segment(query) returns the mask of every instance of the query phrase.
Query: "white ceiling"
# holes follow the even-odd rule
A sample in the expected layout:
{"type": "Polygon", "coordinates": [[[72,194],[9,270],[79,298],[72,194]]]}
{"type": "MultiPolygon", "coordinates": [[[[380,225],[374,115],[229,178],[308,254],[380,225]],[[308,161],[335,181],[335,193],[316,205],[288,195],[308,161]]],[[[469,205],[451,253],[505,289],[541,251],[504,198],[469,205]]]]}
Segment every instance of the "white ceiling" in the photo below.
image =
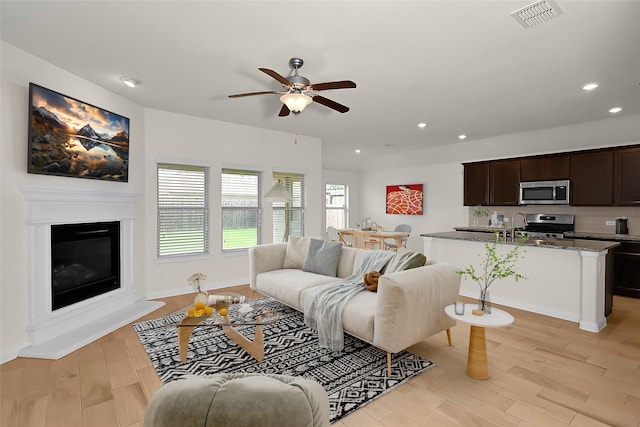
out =
{"type": "MultiPolygon", "coordinates": [[[[488,137],[610,118],[609,107],[622,106],[620,115],[640,113],[640,1],[556,1],[564,14],[526,30],[509,14],[533,1],[237,1],[1,1],[1,39],[145,107],[317,137],[323,140],[323,167],[333,169],[363,168],[373,156],[458,142],[457,135],[468,134],[467,144],[488,137]],[[281,104],[276,94],[230,99],[228,94],[281,89],[278,83],[257,69],[267,67],[285,76],[289,75],[289,58],[300,57],[306,61],[300,73],[315,83],[339,80],[354,80],[358,88],[324,91],[322,95],[352,108],[343,115],[314,102],[297,117],[277,118],[281,104]],[[142,86],[129,90],[118,79],[125,74],[142,80],[142,86]],[[601,84],[594,92],[585,92],[580,87],[589,81],[601,84]],[[423,130],[417,127],[419,122],[429,123],[423,130]]],[[[232,142],[216,140],[212,134],[211,144],[232,142]]],[[[66,94],[81,98],[83,94],[66,94]]]]}

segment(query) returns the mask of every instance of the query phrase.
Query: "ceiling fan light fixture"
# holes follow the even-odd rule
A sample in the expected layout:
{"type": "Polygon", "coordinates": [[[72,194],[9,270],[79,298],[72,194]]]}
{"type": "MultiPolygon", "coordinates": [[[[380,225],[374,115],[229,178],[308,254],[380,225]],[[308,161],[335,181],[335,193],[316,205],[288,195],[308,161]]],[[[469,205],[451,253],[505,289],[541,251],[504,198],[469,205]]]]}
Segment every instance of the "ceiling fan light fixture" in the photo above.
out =
{"type": "Polygon", "coordinates": [[[311,97],[302,93],[290,93],[281,96],[280,101],[288,107],[290,111],[296,114],[302,112],[306,106],[308,106],[312,101],[311,97]]]}

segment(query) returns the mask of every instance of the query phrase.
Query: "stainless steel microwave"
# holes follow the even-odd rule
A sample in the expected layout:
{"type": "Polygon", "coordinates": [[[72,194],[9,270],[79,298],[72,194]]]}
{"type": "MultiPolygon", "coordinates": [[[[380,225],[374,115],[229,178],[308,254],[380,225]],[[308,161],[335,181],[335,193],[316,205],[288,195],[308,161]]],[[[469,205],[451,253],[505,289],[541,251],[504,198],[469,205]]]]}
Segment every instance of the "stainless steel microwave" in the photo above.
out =
{"type": "Polygon", "coordinates": [[[520,182],[519,205],[554,205],[569,204],[570,192],[570,180],[559,180],[557,181],[540,181],[520,182]]]}

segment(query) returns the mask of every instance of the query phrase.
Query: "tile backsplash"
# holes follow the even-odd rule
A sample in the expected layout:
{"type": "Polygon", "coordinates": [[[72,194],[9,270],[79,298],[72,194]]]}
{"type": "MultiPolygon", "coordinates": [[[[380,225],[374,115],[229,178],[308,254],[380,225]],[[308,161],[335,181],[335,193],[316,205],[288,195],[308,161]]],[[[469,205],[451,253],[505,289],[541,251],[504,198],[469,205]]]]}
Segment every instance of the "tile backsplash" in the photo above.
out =
{"type": "MultiPolygon", "coordinates": [[[[614,221],[619,217],[628,217],[629,235],[640,235],[640,207],[595,207],[551,206],[537,205],[535,206],[516,206],[512,207],[502,206],[498,206],[494,207],[490,206],[485,207],[491,214],[495,211],[510,220],[516,212],[531,213],[560,214],[571,214],[575,215],[575,232],[582,232],[615,234],[615,226],[609,226],[604,223],[607,221],[614,221]]],[[[474,208],[469,206],[469,225],[471,225],[473,220],[472,214],[474,208]]],[[[487,225],[491,216],[480,219],[480,225],[487,225]]],[[[517,219],[517,224],[520,224],[521,219],[517,219]]]]}

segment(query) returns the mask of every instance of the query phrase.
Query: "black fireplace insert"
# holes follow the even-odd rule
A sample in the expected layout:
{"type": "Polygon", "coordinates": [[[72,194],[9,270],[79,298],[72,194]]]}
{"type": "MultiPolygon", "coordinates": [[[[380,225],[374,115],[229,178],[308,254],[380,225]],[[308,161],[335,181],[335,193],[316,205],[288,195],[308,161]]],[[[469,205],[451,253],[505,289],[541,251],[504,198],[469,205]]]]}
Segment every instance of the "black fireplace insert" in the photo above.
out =
{"type": "Polygon", "coordinates": [[[51,225],[52,291],[52,310],[59,309],[95,296],[117,289],[121,286],[120,277],[120,221],[56,225],[51,225]]]}

